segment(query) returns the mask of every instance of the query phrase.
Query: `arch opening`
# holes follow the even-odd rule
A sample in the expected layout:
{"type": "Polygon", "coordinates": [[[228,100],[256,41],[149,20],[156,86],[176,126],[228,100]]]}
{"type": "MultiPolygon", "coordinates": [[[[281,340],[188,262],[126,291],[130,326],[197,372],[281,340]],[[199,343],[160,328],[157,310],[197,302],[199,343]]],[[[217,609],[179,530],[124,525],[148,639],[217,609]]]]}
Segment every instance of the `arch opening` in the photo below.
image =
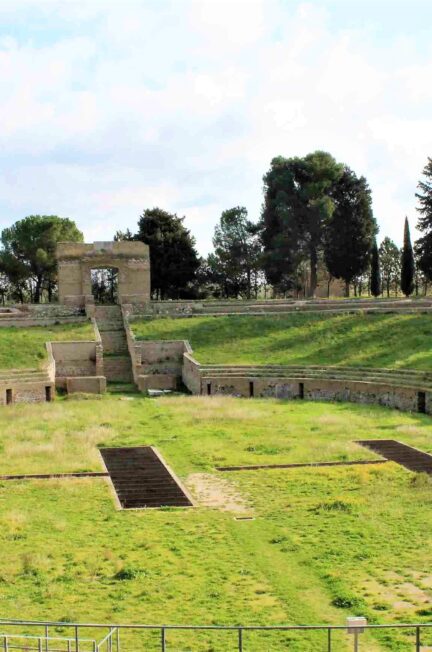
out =
{"type": "Polygon", "coordinates": [[[119,303],[118,286],[119,269],[115,267],[99,267],[90,269],[91,279],[91,287],[94,300],[96,305],[111,305],[119,303]]]}

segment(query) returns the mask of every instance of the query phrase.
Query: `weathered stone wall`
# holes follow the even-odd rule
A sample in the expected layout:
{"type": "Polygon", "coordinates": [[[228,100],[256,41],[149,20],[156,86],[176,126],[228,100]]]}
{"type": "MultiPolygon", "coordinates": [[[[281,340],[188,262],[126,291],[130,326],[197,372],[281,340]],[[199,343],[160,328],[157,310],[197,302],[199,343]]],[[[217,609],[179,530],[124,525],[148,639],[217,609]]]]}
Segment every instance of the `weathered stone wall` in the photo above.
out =
{"type": "Polygon", "coordinates": [[[50,388],[50,400],[54,400],[54,385],[48,380],[45,381],[20,383],[20,382],[15,381],[0,384],[0,406],[7,405],[7,390],[11,391],[11,400],[12,404],[19,403],[26,403],[45,402],[47,399],[47,388],[50,388]]]}
{"type": "Polygon", "coordinates": [[[133,321],[145,317],[164,315],[183,317],[204,314],[212,315],[225,314],[257,314],[295,312],[320,312],[324,311],[335,312],[348,311],[353,312],[362,311],[369,312],[384,311],[391,312],[395,311],[412,312],[424,311],[429,313],[432,309],[432,301],[428,298],[422,299],[354,299],[339,301],[322,299],[310,300],[281,299],[277,300],[256,300],[194,301],[152,301],[137,303],[130,307],[130,320],[133,321]]]}
{"type": "Polygon", "coordinates": [[[200,365],[194,358],[191,352],[185,352],[183,358],[182,379],[184,384],[192,394],[202,394],[202,385],[200,369],[200,365]]]}
{"type": "Polygon", "coordinates": [[[71,377],[67,378],[66,387],[68,394],[73,393],[91,393],[100,394],[106,392],[106,378],[103,376],[95,376],[93,377],[71,377]]]}
{"type": "Polygon", "coordinates": [[[174,375],[164,374],[151,374],[147,375],[140,375],[138,378],[138,389],[144,393],[151,389],[172,390],[176,390],[178,387],[178,376],[174,375]]]}
{"type": "Polygon", "coordinates": [[[74,342],[52,342],[51,346],[56,365],[56,386],[62,388],[66,388],[66,378],[77,376],[96,376],[96,342],[92,341],[78,341],[74,342]]]}
{"type": "Polygon", "coordinates": [[[148,246],[141,242],[119,241],[121,242],[96,242],[91,244],[79,243],[59,243],[57,249],[59,298],[60,303],[82,307],[93,302],[91,286],[91,270],[96,268],[111,267],[118,269],[118,287],[119,303],[147,302],[150,298],[150,259],[148,246]]]}
{"type": "MultiPolygon", "coordinates": [[[[293,399],[303,398],[309,400],[351,402],[365,404],[375,404],[406,411],[417,412],[419,403],[419,389],[409,387],[398,387],[386,384],[345,380],[315,379],[301,379],[253,377],[218,376],[201,377],[199,393],[204,394],[219,394],[243,397],[267,397],[293,399]]],[[[426,413],[432,414],[432,392],[425,391],[426,413]]],[[[196,370],[195,371],[193,389],[189,387],[193,393],[197,393],[196,370]]],[[[185,367],[190,364],[185,355],[185,367]]]]}
{"type": "Polygon", "coordinates": [[[130,357],[128,356],[104,356],[104,374],[107,380],[112,382],[133,383],[133,376],[130,357]]]}
{"type": "Polygon", "coordinates": [[[136,347],[140,349],[141,364],[140,373],[147,374],[166,374],[182,376],[183,356],[186,349],[184,340],[171,341],[163,340],[159,341],[140,341],[136,342],[136,347]]]}

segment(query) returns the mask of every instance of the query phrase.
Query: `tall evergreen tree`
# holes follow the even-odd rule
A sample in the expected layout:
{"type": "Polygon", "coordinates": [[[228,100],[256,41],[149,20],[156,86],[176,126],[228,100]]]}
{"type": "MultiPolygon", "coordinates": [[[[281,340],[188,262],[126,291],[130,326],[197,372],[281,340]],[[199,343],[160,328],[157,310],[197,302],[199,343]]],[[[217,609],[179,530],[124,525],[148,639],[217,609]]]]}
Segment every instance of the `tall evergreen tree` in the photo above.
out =
{"type": "Polygon", "coordinates": [[[371,253],[371,276],[370,280],[371,292],[374,297],[380,296],[381,292],[381,278],[379,256],[378,248],[376,240],[374,240],[371,253]]]}
{"type": "Polygon", "coordinates": [[[334,206],[330,191],[342,174],[343,168],[328,152],[316,151],[303,158],[289,158],[278,157],[272,160],[270,170],[264,177],[265,198],[262,217],[265,273],[270,283],[277,286],[294,284],[295,273],[302,260],[308,259],[310,268],[310,280],[309,295],[314,296],[317,284],[317,275],[319,255],[322,250],[326,222],[332,213],[334,206]]]}
{"type": "Polygon", "coordinates": [[[428,280],[432,280],[432,158],[428,157],[428,161],[423,170],[424,179],[419,181],[416,195],[419,205],[417,208],[419,215],[417,226],[418,230],[424,234],[416,243],[416,253],[418,257],[418,264],[428,280]]]}
{"type": "MultiPolygon", "coordinates": [[[[138,233],[133,237],[149,245],[150,249],[151,275],[151,287],[153,295],[158,299],[179,298],[188,294],[188,286],[193,281],[195,273],[200,264],[199,258],[195,246],[195,240],[183,223],[184,219],[159,208],[145,209],[138,222],[138,233]]],[[[123,238],[125,234],[116,233],[118,238],[123,238]]]]}
{"type": "Polygon", "coordinates": [[[406,216],[404,227],[404,237],[401,261],[401,290],[406,297],[410,296],[414,291],[415,263],[413,250],[411,242],[408,219],[406,216]]]}
{"type": "Polygon", "coordinates": [[[368,267],[372,245],[377,231],[377,226],[372,210],[372,202],[370,189],[364,177],[358,178],[353,171],[346,167],[341,177],[335,184],[331,194],[334,204],[334,210],[327,223],[325,233],[325,262],[328,270],[333,277],[344,279],[346,286],[346,295],[349,296],[349,288],[356,278],[362,275],[368,267]]]}

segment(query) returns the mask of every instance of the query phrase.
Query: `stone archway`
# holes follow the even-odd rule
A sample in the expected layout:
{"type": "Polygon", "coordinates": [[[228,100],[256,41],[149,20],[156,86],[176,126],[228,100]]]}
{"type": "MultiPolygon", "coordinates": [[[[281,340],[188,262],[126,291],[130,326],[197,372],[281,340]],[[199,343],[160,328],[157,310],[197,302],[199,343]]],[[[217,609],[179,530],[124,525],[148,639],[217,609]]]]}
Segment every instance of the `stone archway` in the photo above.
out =
{"type": "Polygon", "coordinates": [[[94,304],[91,279],[91,270],[101,268],[116,268],[118,272],[118,303],[144,303],[150,301],[150,266],[149,249],[146,244],[136,241],[122,241],[118,242],[97,242],[90,244],[65,242],[59,243],[57,249],[59,303],[81,307],[94,304]]]}
{"type": "Polygon", "coordinates": [[[118,282],[119,272],[118,268],[112,267],[94,267],[90,269],[92,294],[95,304],[102,305],[114,305],[118,304],[118,282]]]}

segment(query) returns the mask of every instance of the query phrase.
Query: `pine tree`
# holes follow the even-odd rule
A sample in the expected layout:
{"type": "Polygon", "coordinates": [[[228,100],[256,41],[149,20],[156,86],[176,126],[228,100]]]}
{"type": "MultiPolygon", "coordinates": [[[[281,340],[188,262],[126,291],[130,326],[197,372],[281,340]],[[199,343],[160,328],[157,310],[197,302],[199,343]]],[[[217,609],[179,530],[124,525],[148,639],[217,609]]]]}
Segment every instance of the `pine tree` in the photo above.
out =
{"type": "Polygon", "coordinates": [[[380,269],[378,247],[375,239],[372,249],[371,254],[371,292],[374,297],[378,297],[381,293],[381,276],[380,269]]]}
{"type": "Polygon", "coordinates": [[[428,280],[432,280],[432,158],[428,157],[428,162],[423,170],[423,174],[425,178],[418,183],[419,192],[415,193],[420,205],[417,209],[420,215],[417,226],[418,230],[425,234],[416,243],[416,253],[418,257],[418,264],[428,280]]]}
{"type": "Polygon", "coordinates": [[[346,286],[346,295],[349,296],[349,288],[355,278],[362,275],[367,269],[370,259],[371,249],[377,229],[376,221],[373,215],[371,193],[365,178],[363,177],[358,178],[353,171],[346,166],[343,173],[332,190],[331,197],[334,203],[334,211],[328,220],[326,227],[324,241],[324,251],[325,261],[328,271],[333,277],[344,279],[346,286]]]}
{"type": "Polygon", "coordinates": [[[404,295],[407,297],[413,293],[414,289],[415,263],[413,250],[411,242],[408,218],[405,218],[403,246],[401,260],[401,289],[404,295]]]}

